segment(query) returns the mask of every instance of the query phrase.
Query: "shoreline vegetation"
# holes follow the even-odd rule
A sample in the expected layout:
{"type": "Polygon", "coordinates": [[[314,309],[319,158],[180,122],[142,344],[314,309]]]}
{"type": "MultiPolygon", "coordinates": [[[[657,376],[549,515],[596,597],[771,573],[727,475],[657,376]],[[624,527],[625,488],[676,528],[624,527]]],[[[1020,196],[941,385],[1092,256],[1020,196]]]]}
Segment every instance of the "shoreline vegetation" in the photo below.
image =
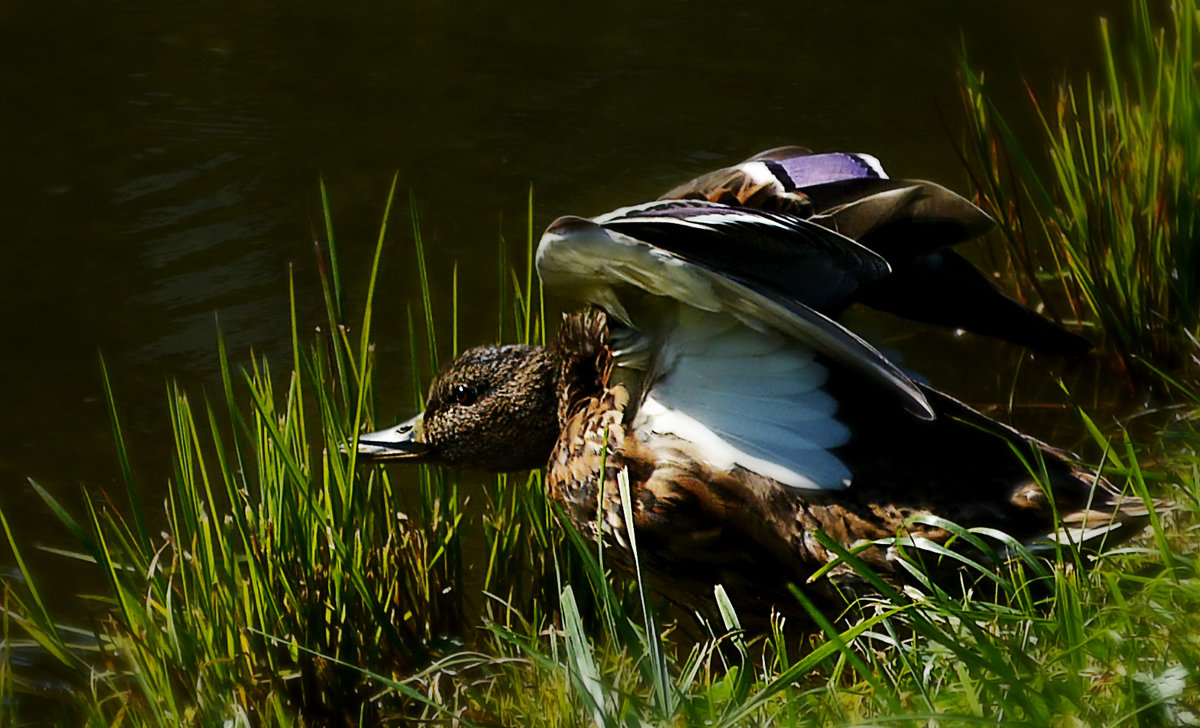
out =
{"type": "MultiPolygon", "coordinates": [[[[323,186],[327,243],[318,251],[327,319],[311,338],[292,318],[292,360],[282,373],[261,359],[235,372],[221,343],[222,391],[197,399],[171,384],[168,403],[175,439],[164,532],[151,533],[122,433],[117,395],[105,386],[126,493],[85,494],[84,513],[69,513],[35,480],[29,483],[79,545],[72,557],[91,563],[104,578],[104,593],[80,596],[96,607],[90,624],[63,625],[42,590],[54,575],[30,572],[9,526],[18,513],[0,513],[0,524],[20,574],[0,582],[0,725],[174,726],[509,725],[900,725],[1155,726],[1200,725],[1200,553],[1194,533],[1200,508],[1200,341],[1200,228],[1200,115],[1195,42],[1200,26],[1195,0],[1181,0],[1164,11],[1161,31],[1150,22],[1161,5],[1136,0],[1129,49],[1114,49],[1103,21],[1100,40],[1108,62],[1099,81],[1063,87],[1049,109],[1035,98],[1045,137],[1018,141],[988,99],[984,77],[963,64],[962,91],[967,120],[962,151],[981,205],[998,219],[1011,255],[1005,280],[1099,342],[1099,353],[1142,385],[1163,389],[1177,415],[1160,433],[1136,437],[1077,414],[1097,443],[1105,476],[1144,500],[1152,514],[1145,535],[1092,558],[1067,547],[1036,554],[1003,534],[939,523],[1001,567],[974,563],[954,551],[898,540],[911,565],[914,585],[898,590],[831,542],[826,544],[879,592],[832,621],[795,592],[816,626],[802,631],[776,621],[766,636],[747,635],[721,589],[712,595],[716,620],[698,628],[658,613],[641,578],[613,576],[602,549],[573,532],[542,493],[542,473],[494,476],[480,483],[426,466],[407,475],[360,466],[338,447],[375,422],[372,302],[395,192],[390,190],[364,302],[348,302],[323,186]],[[951,594],[924,576],[928,564],[960,561],[964,588],[951,594]]],[[[458,350],[458,332],[435,327],[435,310],[448,305],[457,318],[457,269],[449,301],[434,303],[417,212],[410,204],[420,302],[407,312],[414,398],[425,395],[417,370],[437,370],[438,352],[458,350]]],[[[511,267],[500,247],[499,339],[537,343],[545,340],[545,306],[531,266],[535,233],[530,196],[526,259],[511,267]]]]}
{"type": "Polygon", "coordinates": [[[1006,277],[1023,297],[1041,300],[1053,317],[1085,328],[1135,376],[1196,366],[1200,331],[1200,116],[1196,39],[1200,24],[1195,0],[1156,3],[1140,0],[1132,3],[1131,41],[1125,49],[1114,46],[1105,17],[1098,22],[1104,69],[1077,84],[1061,83],[1046,102],[1034,89],[1026,88],[1043,135],[1036,144],[1018,138],[988,96],[984,73],[973,70],[965,59],[960,74],[960,90],[966,125],[961,152],[980,206],[997,220],[1011,258],[1006,277]],[[1156,26],[1151,15],[1164,15],[1165,26],[1156,26]]]}

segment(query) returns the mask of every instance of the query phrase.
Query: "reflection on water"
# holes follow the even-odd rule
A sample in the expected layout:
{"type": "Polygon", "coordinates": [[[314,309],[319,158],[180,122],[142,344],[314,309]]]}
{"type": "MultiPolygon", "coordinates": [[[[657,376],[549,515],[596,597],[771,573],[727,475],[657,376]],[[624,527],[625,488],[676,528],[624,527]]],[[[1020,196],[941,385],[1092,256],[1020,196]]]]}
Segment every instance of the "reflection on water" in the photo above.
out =
{"type": "MultiPolygon", "coordinates": [[[[0,505],[21,517],[19,538],[57,544],[60,536],[24,479],[32,475],[76,509],[80,487],[120,492],[98,372],[97,351],[107,359],[144,489],[162,488],[169,456],[163,381],[173,376],[194,390],[215,384],[217,318],[233,355],[244,361],[251,349],[282,363],[288,350],[287,276],[294,265],[302,321],[316,322],[320,304],[311,251],[323,228],[315,183],[322,174],[329,188],[349,285],[359,296],[391,174],[417,199],[431,258],[435,294],[446,300],[451,260],[460,260],[462,342],[486,342],[495,329],[496,241],[502,234],[516,253],[523,246],[525,198],[533,183],[538,227],[562,213],[593,214],[656,196],[682,180],[784,142],[876,153],[897,175],[932,178],[961,189],[963,177],[942,120],[957,113],[953,79],[960,34],[1017,109],[1021,72],[1042,88],[1062,69],[1078,70],[1094,57],[1097,13],[1123,17],[1124,3],[949,2],[771,3],[739,7],[707,1],[577,8],[547,3],[529,11],[504,4],[286,3],[11,3],[0,8],[0,130],[5,138],[1,199],[6,257],[0,269],[1,342],[0,505]]],[[[383,364],[403,383],[404,305],[415,297],[404,215],[394,221],[377,324],[383,364]]],[[[978,382],[966,397],[1001,402],[1014,376],[987,348],[960,355],[974,362],[965,376],[943,370],[927,338],[889,342],[938,382],[978,382]]],[[[383,387],[384,399],[399,413],[410,405],[400,385],[383,387]]],[[[79,586],[64,578],[53,587],[72,594],[79,586]]],[[[157,514],[161,490],[145,494],[157,514]]]]}

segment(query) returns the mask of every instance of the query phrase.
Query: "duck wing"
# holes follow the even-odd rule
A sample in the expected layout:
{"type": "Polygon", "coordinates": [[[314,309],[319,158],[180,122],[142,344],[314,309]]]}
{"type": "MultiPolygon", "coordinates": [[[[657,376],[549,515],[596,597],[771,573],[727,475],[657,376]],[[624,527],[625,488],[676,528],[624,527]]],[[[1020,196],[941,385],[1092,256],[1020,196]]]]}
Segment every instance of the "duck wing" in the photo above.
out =
{"type": "Polygon", "coordinates": [[[735,166],[708,173],[673,189],[659,199],[705,199],[733,205],[793,214],[820,223],[870,247],[894,264],[903,258],[963,242],[986,233],[995,226],[994,221],[974,204],[943,186],[925,180],[890,179],[878,159],[868,154],[838,152],[815,154],[806,148],[791,146],[765,151],[735,166]]]}
{"type": "MultiPolygon", "coordinates": [[[[546,288],[601,307],[631,330],[632,341],[620,342],[619,364],[647,369],[647,398],[689,416],[699,414],[713,421],[719,412],[750,412],[753,407],[724,407],[721,396],[748,382],[760,385],[735,395],[766,400],[783,395],[802,368],[819,388],[825,373],[815,354],[869,379],[899,399],[907,410],[923,419],[933,414],[918,385],[870,345],[801,299],[833,301],[852,295],[859,285],[886,275],[889,267],[879,256],[824,227],[793,217],[706,203],[670,202],[627,208],[593,220],[567,216],[554,222],[542,237],[537,254],[537,268],[546,288]],[[818,292],[809,296],[792,294],[801,281],[809,281],[818,292]],[[754,341],[754,335],[766,336],[768,343],[754,341]],[[755,347],[770,347],[770,357],[755,347]]],[[[778,456],[779,437],[765,435],[765,428],[731,422],[722,435],[732,441],[741,437],[748,450],[767,457],[778,456]]],[[[804,429],[800,422],[824,405],[797,405],[794,418],[781,417],[784,428],[804,429]]]]}
{"type": "Polygon", "coordinates": [[[701,199],[795,214],[844,234],[884,257],[892,267],[892,276],[864,288],[858,302],[903,317],[994,336],[1040,351],[1062,355],[1082,355],[1092,347],[1086,339],[1065,330],[1008,297],[963,257],[947,248],[979,236],[994,228],[994,221],[974,204],[944,187],[928,181],[890,179],[877,159],[869,155],[839,152],[816,154],[805,148],[792,146],[765,151],[738,165],[703,175],[668,192],[663,198],[701,199]]]}
{"type": "Polygon", "coordinates": [[[732,278],[771,287],[787,298],[823,312],[842,310],[862,286],[887,278],[892,270],[885,259],[851,239],[794,216],[719,204],[690,201],[660,201],[619,209],[593,219],[604,228],[671,253],[732,278]]]}
{"type": "Polygon", "coordinates": [[[995,226],[990,218],[970,202],[938,184],[915,180],[857,179],[819,185],[805,190],[816,209],[811,221],[836,229],[884,257],[892,265],[893,274],[862,289],[857,301],[874,308],[911,319],[999,338],[1045,353],[1080,357],[1093,347],[1087,339],[1062,328],[1007,295],[962,256],[948,247],[982,235],[995,226]]]}

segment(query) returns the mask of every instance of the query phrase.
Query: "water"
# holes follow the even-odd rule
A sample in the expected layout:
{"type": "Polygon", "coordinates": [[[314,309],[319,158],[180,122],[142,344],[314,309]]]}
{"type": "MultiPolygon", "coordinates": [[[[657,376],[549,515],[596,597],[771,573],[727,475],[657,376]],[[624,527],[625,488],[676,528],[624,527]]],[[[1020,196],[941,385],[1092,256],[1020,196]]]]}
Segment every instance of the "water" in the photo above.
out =
{"type": "MultiPolygon", "coordinates": [[[[538,230],[561,213],[590,215],[648,199],[699,173],[782,143],[873,152],[898,176],[933,178],[961,191],[965,178],[953,149],[958,110],[954,76],[962,37],[976,66],[986,68],[1006,109],[1025,109],[1020,77],[1045,91],[1060,74],[1095,65],[1098,15],[1125,18],[1125,3],[775,2],[743,6],[712,2],[616,3],[599,10],[549,2],[527,8],[495,3],[326,3],[322,2],[0,2],[0,131],[3,135],[0,192],[5,258],[0,270],[0,403],[0,502],[24,544],[72,546],[25,480],[33,477],[78,514],[82,494],[122,493],[99,373],[98,353],[107,360],[146,502],[159,514],[171,455],[164,382],[173,377],[192,391],[216,392],[216,320],[237,362],[263,353],[282,368],[289,352],[288,274],[295,270],[302,321],[316,323],[321,306],[311,243],[323,235],[317,177],[327,182],[351,293],[360,297],[389,182],[396,173],[402,209],[411,193],[420,212],[437,294],[445,300],[453,260],[460,260],[462,343],[483,343],[495,336],[496,242],[503,235],[515,256],[524,248],[526,196],[532,184],[538,230]]],[[[385,372],[404,384],[404,305],[416,299],[406,212],[393,218],[376,326],[385,372]]],[[[1015,375],[985,348],[969,350],[938,380],[974,384],[956,393],[972,401],[999,402],[1015,375]]],[[[92,586],[85,569],[38,551],[28,552],[57,602],[92,586]]],[[[940,350],[921,337],[889,341],[917,368],[937,370],[940,350]]],[[[397,414],[412,407],[400,384],[383,388],[397,414]]],[[[5,552],[0,573],[15,573],[5,552]]]]}

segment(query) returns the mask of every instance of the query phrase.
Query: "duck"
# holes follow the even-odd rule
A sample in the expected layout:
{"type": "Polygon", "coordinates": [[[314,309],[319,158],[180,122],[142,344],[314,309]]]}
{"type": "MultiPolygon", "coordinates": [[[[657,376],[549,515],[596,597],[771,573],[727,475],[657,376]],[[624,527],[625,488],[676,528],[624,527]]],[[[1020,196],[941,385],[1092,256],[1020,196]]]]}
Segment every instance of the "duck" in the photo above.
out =
{"type": "Polygon", "coordinates": [[[362,461],[429,462],[452,468],[504,472],[546,467],[546,491],[578,531],[607,544],[606,557],[631,568],[635,560],[662,598],[689,611],[711,612],[713,588],[722,584],[741,614],[796,610],[788,585],[799,585],[815,601],[833,610],[861,580],[826,543],[861,549],[857,557],[886,578],[906,579],[896,539],[947,544],[954,534],[945,524],[996,529],[1023,543],[1099,542],[1135,531],[1139,513],[1108,481],[1064,452],[985,415],[905,370],[837,320],[856,303],[1002,337],[1058,353],[1086,351],[1073,335],[1010,300],[947,246],[976,237],[991,220],[967,200],[931,182],[890,181],[874,157],[785,147],[697,178],[659,199],[589,218],[566,216],[553,221],[540,240],[535,264],[546,291],[580,302],[545,346],[493,345],[468,349],[433,377],[423,413],[399,425],[359,436],[351,448],[362,461]],[[929,310],[943,283],[952,309],[990,298],[996,318],[929,310]],[[886,299],[922,287],[920,303],[886,299]]]}

